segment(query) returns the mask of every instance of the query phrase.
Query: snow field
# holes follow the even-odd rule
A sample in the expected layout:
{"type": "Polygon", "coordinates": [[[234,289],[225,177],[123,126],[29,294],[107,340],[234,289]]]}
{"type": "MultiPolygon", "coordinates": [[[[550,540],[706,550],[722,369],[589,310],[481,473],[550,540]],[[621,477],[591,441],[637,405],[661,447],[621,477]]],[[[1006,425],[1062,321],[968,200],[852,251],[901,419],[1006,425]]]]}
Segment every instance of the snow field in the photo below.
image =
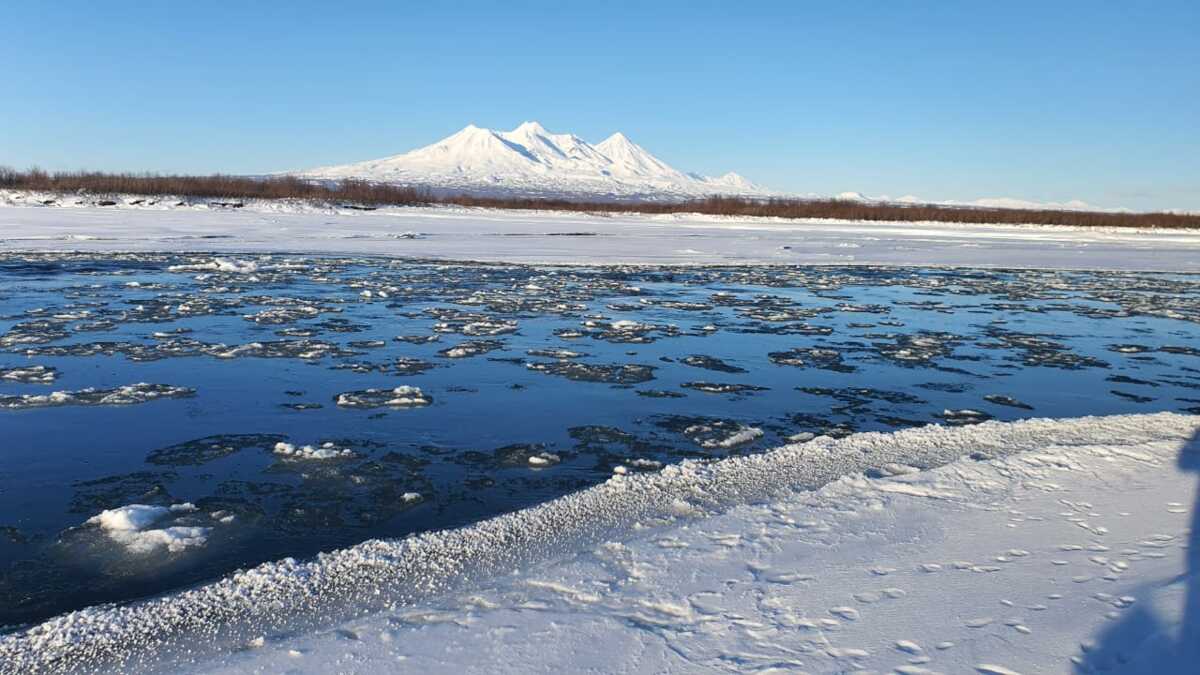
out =
{"type": "Polygon", "coordinates": [[[193,251],[218,253],[199,273],[224,271],[254,274],[232,255],[247,252],[378,255],[453,260],[545,264],[855,264],[1186,271],[1200,271],[1200,232],[932,223],[872,223],[824,220],[803,221],[761,218],[733,218],[692,214],[663,215],[566,213],[452,208],[388,208],[366,212],[293,203],[253,202],[238,210],[164,206],[60,207],[28,206],[26,201],[0,191],[0,251],[193,251]],[[408,232],[421,233],[417,238],[396,236],[408,232]],[[595,236],[560,236],[566,233],[588,233],[595,236]]]}

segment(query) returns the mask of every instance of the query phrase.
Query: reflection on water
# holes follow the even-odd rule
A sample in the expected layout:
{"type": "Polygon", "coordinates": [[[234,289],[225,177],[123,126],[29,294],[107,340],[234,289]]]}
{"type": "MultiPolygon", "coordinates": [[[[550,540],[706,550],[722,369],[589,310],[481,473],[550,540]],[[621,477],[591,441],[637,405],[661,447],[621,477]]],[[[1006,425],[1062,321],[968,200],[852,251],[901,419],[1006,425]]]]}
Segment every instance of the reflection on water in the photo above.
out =
{"type": "Polygon", "coordinates": [[[89,604],[155,593],[269,559],[306,555],[360,541],[464,524],[595,484],[615,472],[649,470],[689,457],[718,457],[826,436],[935,423],[961,425],[995,419],[1200,409],[1200,276],[1154,274],[868,268],[561,268],[339,258],[47,254],[0,258],[0,427],[7,446],[0,467],[0,625],[13,625],[89,604]],[[122,512],[135,503],[156,509],[122,512]]]}

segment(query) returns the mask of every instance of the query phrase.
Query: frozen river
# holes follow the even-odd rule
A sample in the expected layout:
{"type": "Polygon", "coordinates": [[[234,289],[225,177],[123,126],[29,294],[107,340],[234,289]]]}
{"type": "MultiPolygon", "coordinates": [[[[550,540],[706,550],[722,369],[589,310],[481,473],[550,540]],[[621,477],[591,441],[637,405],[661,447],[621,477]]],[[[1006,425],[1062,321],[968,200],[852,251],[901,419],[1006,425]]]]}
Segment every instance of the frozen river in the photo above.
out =
{"type": "Polygon", "coordinates": [[[181,254],[18,253],[0,257],[0,427],[8,446],[0,466],[0,624],[13,627],[93,604],[154,595],[287,555],[302,558],[362,541],[454,527],[537,504],[623,474],[653,471],[680,460],[746,454],[812,438],[940,423],[955,426],[997,419],[1200,410],[1200,277],[1185,274],[806,266],[676,267],[483,265],[361,257],[181,254]]]}

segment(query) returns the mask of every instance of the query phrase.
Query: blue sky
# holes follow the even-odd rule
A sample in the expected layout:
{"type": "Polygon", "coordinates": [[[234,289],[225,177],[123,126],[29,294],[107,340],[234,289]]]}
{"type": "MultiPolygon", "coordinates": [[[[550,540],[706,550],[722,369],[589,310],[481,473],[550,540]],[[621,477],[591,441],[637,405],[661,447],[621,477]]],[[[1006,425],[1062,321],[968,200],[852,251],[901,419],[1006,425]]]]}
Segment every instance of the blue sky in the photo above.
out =
{"type": "Polygon", "coordinates": [[[1200,208],[1200,1],[1150,3],[680,2],[329,3],[9,2],[0,31],[0,61],[5,64],[0,109],[0,164],[65,169],[255,173],[353,161],[395,154],[439,139],[468,124],[508,129],[530,118],[596,142],[618,129],[678,168],[713,174],[734,170],[774,189],[825,194],[846,191],[939,199],[1010,197],[1136,208],[1200,208]]]}

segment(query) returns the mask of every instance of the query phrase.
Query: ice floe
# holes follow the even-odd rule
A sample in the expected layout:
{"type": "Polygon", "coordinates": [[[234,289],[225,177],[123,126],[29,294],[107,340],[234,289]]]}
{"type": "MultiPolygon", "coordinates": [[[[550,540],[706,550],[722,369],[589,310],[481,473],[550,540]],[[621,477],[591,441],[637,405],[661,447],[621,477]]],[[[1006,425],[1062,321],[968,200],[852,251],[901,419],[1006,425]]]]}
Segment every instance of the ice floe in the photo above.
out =
{"type": "Polygon", "coordinates": [[[418,387],[404,385],[389,389],[369,389],[338,394],[335,399],[337,406],[352,408],[374,408],[381,407],[406,408],[426,406],[432,403],[432,397],[426,394],[418,387]]]}
{"type": "Polygon", "coordinates": [[[103,511],[85,522],[100,528],[113,540],[134,554],[147,554],[163,548],[172,553],[179,553],[189,548],[203,546],[207,541],[211,528],[182,525],[176,525],[160,528],[150,527],[175,514],[196,512],[196,507],[190,503],[178,503],[168,507],[139,504],[134,504],[103,511]]]}
{"type": "Polygon", "coordinates": [[[170,271],[177,272],[204,271],[210,270],[220,272],[240,274],[250,274],[258,271],[259,267],[257,263],[253,261],[217,257],[206,263],[197,263],[185,265],[176,265],[169,268],[170,271]]]}
{"type": "Polygon", "coordinates": [[[195,389],[161,384],[139,383],[109,389],[89,388],[73,391],[57,391],[46,394],[32,394],[0,396],[0,409],[22,409],[76,405],[82,406],[93,405],[131,405],[166,398],[183,398],[195,396],[195,389]]]}
{"type": "Polygon", "coordinates": [[[22,367],[0,368],[0,380],[6,380],[29,384],[52,384],[58,377],[57,368],[40,365],[32,365],[22,367]]]}
{"type": "MultiPolygon", "coordinates": [[[[318,446],[308,445],[299,446],[282,441],[276,443],[273,448],[274,454],[288,460],[298,461],[315,460],[345,459],[355,457],[356,453],[352,449],[339,447],[331,442],[326,442],[318,446]]],[[[343,404],[339,400],[339,405],[343,404]]]]}

